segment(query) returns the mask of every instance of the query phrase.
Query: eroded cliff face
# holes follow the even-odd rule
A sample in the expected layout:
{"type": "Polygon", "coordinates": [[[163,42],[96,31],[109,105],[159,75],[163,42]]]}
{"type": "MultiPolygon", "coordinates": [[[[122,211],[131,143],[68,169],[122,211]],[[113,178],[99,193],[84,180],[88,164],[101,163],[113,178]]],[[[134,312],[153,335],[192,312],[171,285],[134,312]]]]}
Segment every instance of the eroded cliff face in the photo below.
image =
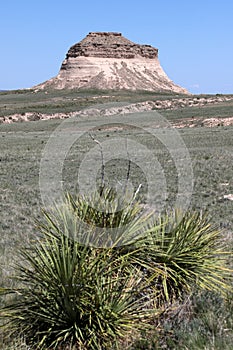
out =
{"type": "Polygon", "coordinates": [[[138,57],[143,57],[152,59],[158,57],[158,49],[154,48],[149,45],[142,45],[136,44],[127,39],[123,37],[121,33],[107,32],[91,32],[80,42],[71,47],[67,53],[66,60],[69,60],[69,58],[76,58],[80,56],[89,57],[114,58],[130,59],[138,57]]]}
{"type": "Polygon", "coordinates": [[[164,72],[158,60],[158,49],[148,45],[142,45],[136,44],[123,37],[121,33],[105,32],[91,32],[81,41],[70,48],[61,66],[59,74],[55,77],[37,86],[37,88],[45,88],[66,89],[81,88],[90,89],[94,88],[101,89],[121,89],[138,90],[161,91],[172,91],[176,93],[188,94],[187,90],[173,83],[164,72]]]}

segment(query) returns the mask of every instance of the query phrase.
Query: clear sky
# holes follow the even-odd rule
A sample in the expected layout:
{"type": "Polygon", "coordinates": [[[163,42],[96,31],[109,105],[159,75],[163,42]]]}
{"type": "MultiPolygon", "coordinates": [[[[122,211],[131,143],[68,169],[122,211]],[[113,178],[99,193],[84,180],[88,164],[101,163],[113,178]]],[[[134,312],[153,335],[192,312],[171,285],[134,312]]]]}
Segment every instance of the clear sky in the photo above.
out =
{"type": "Polygon", "coordinates": [[[159,49],[159,59],[164,70],[174,82],[186,88],[193,93],[233,93],[233,0],[144,0],[140,1],[134,0],[107,0],[82,0],[36,0],[2,0],[0,10],[1,49],[0,54],[0,89],[11,89],[26,88],[42,82],[56,75],[69,47],[78,42],[91,31],[115,31],[120,32],[131,41],[142,44],[149,44],[159,49]]]}

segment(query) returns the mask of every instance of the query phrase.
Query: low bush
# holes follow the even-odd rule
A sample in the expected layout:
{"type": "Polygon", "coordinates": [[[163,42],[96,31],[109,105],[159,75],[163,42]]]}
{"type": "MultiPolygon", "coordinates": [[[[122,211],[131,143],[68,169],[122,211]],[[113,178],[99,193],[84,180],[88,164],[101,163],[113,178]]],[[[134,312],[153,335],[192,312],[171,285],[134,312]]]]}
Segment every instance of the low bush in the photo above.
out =
{"type": "MultiPolygon", "coordinates": [[[[79,196],[75,198],[68,194],[64,204],[50,212],[44,212],[44,218],[37,226],[39,237],[21,251],[19,261],[16,266],[17,287],[9,289],[2,288],[0,293],[8,296],[2,311],[5,333],[11,338],[19,335],[33,349],[111,349],[122,348],[122,344],[133,337],[137,338],[151,330],[161,327],[161,321],[168,310],[172,310],[196,288],[219,292],[225,296],[229,290],[228,281],[230,270],[226,267],[227,255],[221,243],[221,233],[213,227],[206,218],[197,213],[187,213],[183,217],[176,214],[166,215],[156,218],[152,212],[144,213],[140,204],[133,197],[129,200],[117,198],[117,194],[105,188],[102,193],[90,198],[79,196]]],[[[153,342],[157,343],[156,336],[153,342]]]]}

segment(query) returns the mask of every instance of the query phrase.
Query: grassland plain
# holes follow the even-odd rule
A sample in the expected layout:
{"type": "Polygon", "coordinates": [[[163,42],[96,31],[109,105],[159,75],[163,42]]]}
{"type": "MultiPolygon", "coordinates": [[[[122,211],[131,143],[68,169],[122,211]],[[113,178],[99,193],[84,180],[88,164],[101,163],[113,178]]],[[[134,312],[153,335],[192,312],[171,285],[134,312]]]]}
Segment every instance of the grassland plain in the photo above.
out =
{"type": "MultiPolygon", "coordinates": [[[[0,210],[1,214],[0,231],[0,285],[8,285],[9,281],[9,276],[12,272],[11,264],[15,257],[15,252],[19,246],[25,245],[28,240],[36,236],[36,231],[34,227],[34,219],[39,218],[42,205],[39,188],[39,178],[40,162],[45,145],[53,131],[62,122],[59,120],[40,121],[6,124],[0,124],[0,210]]],[[[223,239],[232,240],[233,222],[233,202],[223,197],[233,193],[232,169],[233,159],[233,126],[221,126],[209,128],[200,126],[193,128],[181,128],[179,132],[191,156],[194,174],[194,188],[191,200],[191,205],[194,209],[206,211],[217,225],[223,229],[224,235],[223,239]]],[[[41,92],[34,94],[30,91],[20,91],[12,93],[0,93],[1,116],[18,112],[23,113],[30,111],[52,113],[78,110],[91,105],[96,102],[143,101],[154,99],[169,98],[166,94],[153,95],[149,93],[114,93],[106,92],[107,98],[103,98],[103,93],[95,91],[78,93],[70,91],[45,93],[41,92]]],[[[222,104],[199,107],[184,108],[170,111],[160,111],[160,113],[170,121],[178,121],[187,118],[199,118],[228,117],[233,115],[233,109],[232,104],[222,104]]],[[[82,149],[74,144],[65,160],[63,175],[64,188],[74,193],[77,189],[77,181],[78,168],[86,151],[90,148],[93,141],[89,136],[83,139],[82,149]]],[[[151,144],[152,140],[147,137],[145,146],[153,148],[166,176],[168,191],[168,204],[172,207],[177,191],[177,180],[174,162],[170,159],[168,151],[160,144],[151,144]]],[[[120,178],[127,176],[127,164],[112,161],[107,164],[105,170],[109,177],[120,178]],[[125,175],[121,171],[125,168],[125,175]]],[[[95,138],[101,141],[118,136],[129,136],[133,131],[127,128],[116,132],[110,129],[95,130],[95,138]]],[[[145,184],[146,180],[140,169],[132,168],[131,172],[135,186],[141,183],[145,184]]],[[[80,120],[80,127],[84,129],[92,124],[92,117],[80,120]]],[[[143,133],[134,130],[134,139],[143,140],[143,133]]],[[[146,127],[145,123],[142,119],[142,127],[146,127]]],[[[153,125],[153,119],[149,125],[153,125]]],[[[105,122],[107,117],[103,117],[105,122]]]]}
{"type": "Polygon", "coordinates": [[[93,90],[56,90],[58,91],[50,90],[43,91],[31,90],[18,90],[11,92],[0,92],[0,116],[5,116],[16,113],[36,112],[41,113],[55,113],[60,112],[65,113],[79,110],[92,105],[95,103],[114,102],[139,102],[148,100],[152,100],[172,98],[177,95],[166,93],[159,93],[155,94],[150,92],[142,91],[144,92],[113,91],[109,90],[105,91],[93,90]]]}

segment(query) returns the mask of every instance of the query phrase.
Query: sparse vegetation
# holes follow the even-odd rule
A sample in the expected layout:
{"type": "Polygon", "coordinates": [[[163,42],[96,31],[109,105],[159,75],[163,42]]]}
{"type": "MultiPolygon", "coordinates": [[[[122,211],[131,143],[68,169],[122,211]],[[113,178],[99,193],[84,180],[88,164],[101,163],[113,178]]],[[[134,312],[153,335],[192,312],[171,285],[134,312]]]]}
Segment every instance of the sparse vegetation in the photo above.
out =
{"type": "Polygon", "coordinates": [[[176,310],[175,302],[181,302],[196,288],[218,292],[222,296],[226,295],[230,287],[228,283],[230,272],[226,265],[227,259],[226,253],[222,248],[220,233],[213,228],[205,218],[197,214],[187,214],[181,219],[177,216],[163,216],[158,219],[152,219],[152,213],[140,215],[139,204],[131,202],[124,210],[119,210],[119,205],[113,206],[114,202],[121,200],[113,191],[104,189],[100,196],[98,209],[94,214],[91,209],[96,206],[95,198],[79,197],[75,199],[69,195],[65,205],[56,208],[52,213],[44,213],[45,220],[37,226],[40,238],[29,243],[28,247],[21,248],[20,259],[16,267],[15,280],[19,283],[13,288],[2,289],[0,293],[16,295],[5,303],[2,315],[8,321],[4,329],[12,336],[19,335],[26,340],[27,344],[36,349],[67,349],[68,345],[74,349],[115,349],[130,336],[133,329],[136,335],[157,327],[161,315],[170,310],[176,310]]]}
{"type": "Polygon", "coordinates": [[[144,91],[132,92],[124,90],[120,91],[109,90],[105,91],[95,90],[74,90],[60,91],[48,90],[44,91],[30,90],[19,90],[14,92],[0,92],[0,116],[4,114],[4,116],[16,113],[34,112],[41,113],[48,113],[48,114],[60,112],[65,113],[79,110],[98,103],[113,102],[138,102],[147,100],[148,98],[154,100],[172,98],[176,95],[169,93],[156,93],[144,91]]]}
{"type": "MultiPolygon", "coordinates": [[[[32,122],[0,125],[0,161],[1,167],[0,206],[2,215],[0,226],[0,285],[9,288],[19,288],[18,282],[9,278],[15,273],[12,263],[15,259],[15,251],[31,244],[32,240],[38,241],[38,233],[34,225],[34,218],[39,219],[41,202],[38,184],[39,167],[43,149],[51,133],[61,121],[58,120],[32,122]]],[[[177,121],[190,117],[200,118],[200,128],[182,128],[180,133],[189,151],[192,161],[195,181],[191,207],[200,213],[206,212],[216,229],[221,229],[220,241],[232,252],[232,201],[223,198],[225,194],[233,193],[232,172],[230,165],[233,161],[232,156],[232,136],[233,128],[220,126],[212,128],[201,127],[202,118],[232,116],[232,104],[224,103],[220,105],[185,108],[174,111],[163,111],[162,113],[168,120],[177,121]]],[[[153,326],[155,330],[143,330],[128,335],[121,345],[131,350],[148,349],[197,349],[206,350],[231,349],[233,338],[233,325],[232,292],[223,298],[216,291],[198,292],[193,287],[194,281],[178,294],[183,297],[175,303],[175,311],[169,310],[153,326]]],[[[50,91],[33,94],[29,91],[14,92],[0,92],[1,115],[10,114],[15,112],[26,113],[30,104],[36,111],[62,111],[65,106],[70,110],[84,107],[89,104],[112,101],[127,101],[134,102],[157,98],[170,98],[161,95],[121,92],[104,92],[104,95],[111,95],[109,100],[100,98],[102,93],[79,91],[54,92],[50,91]],[[79,98],[83,101],[83,106],[79,105],[79,98]],[[69,102],[78,96],[78,101],[69,102]],[[99,96],[97,100],[93,99],[94,96],[99,96]]],[[[174,177],[174,165],[167,151],[159,144],[152,144],[153,140],[148,137],[145,144],[154,149],[166,176],[168,191],[167,210],[173,208],[175,195],[177,190],[174,177]]],[[[84,154],[74,144],[65,160],[63,178],[66,189],[73,195],[77,189],[75,180],[78,166],[84,154]]],[[[15,339],[11,345],[3,342],[3,335],[0,329],[0,348],[6,350],[26,350],[25,338],[15,339]]],[[[111,161],[105,168],[109,178],[125,178],[127,171],[118,168],[111,161]]],[[[140,132],[125,129],[117,131],[117,136],[124,136],[133,132],[133,137],[143,143],[143,136],[140,132]]],[[[95,136],[101,141],[105,140],[107,136],[114,137],[114,130],[95,130],[95,136]]],[[[132,182],[136,187],[145,180],[140,172],[132,167],[132,182]]],[[[93,141],[88,136],[82,140],[84,149],[88,149],[93,141]]],[[[91,124],[91,118],[79,120],[82,129],[91,124]]],[[[232,268],[232,256],[228,256],[228,266],[232,268]]],[[[0,297],[0,306],[5,305],[5,298],[0,297]]],[[[173,303],[177,295],[171,292],[173,303]]],[[[168,300],[166,292],[161,300],[168,300]]],[[[142,119],[142,127],[148,126],[142,119]]],[[[181,273],[181,281],[185,280],[181,273]]]]}

